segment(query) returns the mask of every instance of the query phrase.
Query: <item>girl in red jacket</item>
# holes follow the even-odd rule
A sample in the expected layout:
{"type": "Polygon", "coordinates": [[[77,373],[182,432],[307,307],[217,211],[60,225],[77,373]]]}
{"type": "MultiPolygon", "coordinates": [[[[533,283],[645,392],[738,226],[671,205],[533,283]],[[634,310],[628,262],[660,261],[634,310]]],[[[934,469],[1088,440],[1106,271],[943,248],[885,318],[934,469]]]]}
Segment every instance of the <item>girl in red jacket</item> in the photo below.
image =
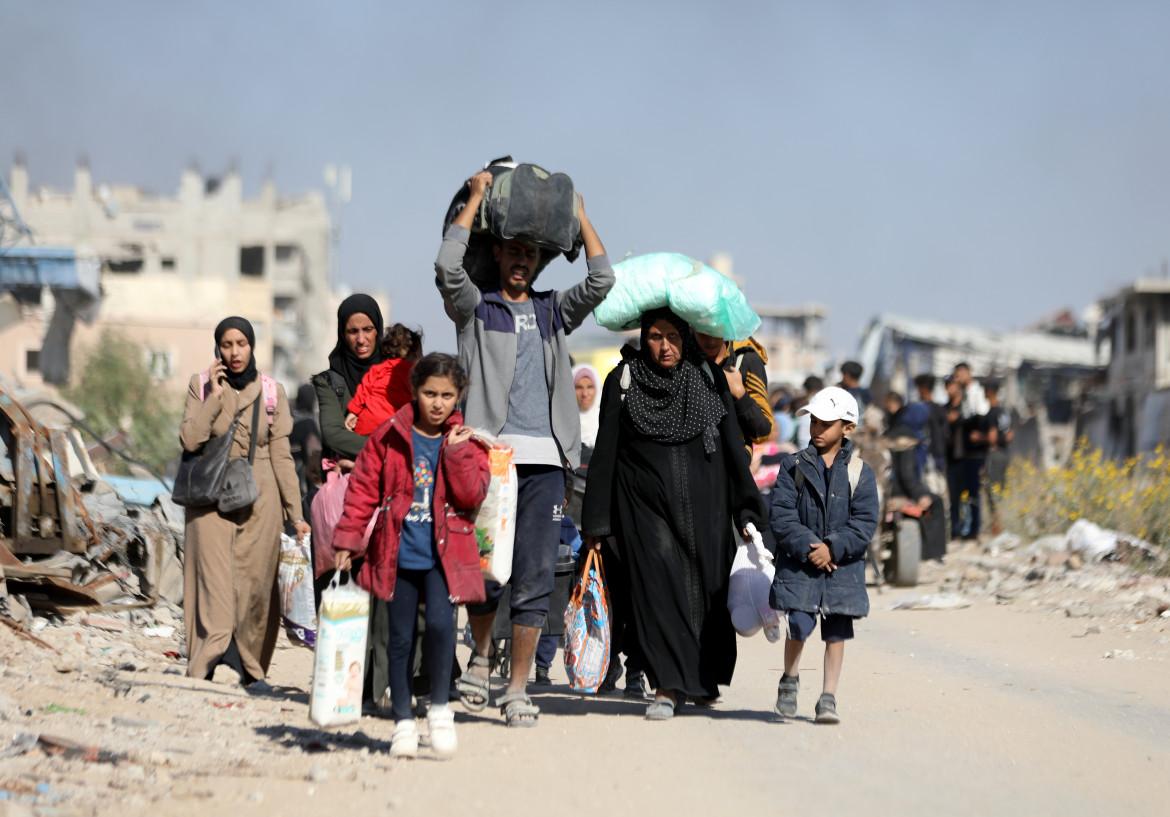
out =
{"type": "Polygon", "coordinates": [[[486,496],[490,477],[487,452],[472,436],[455,407],[468,380],[454,356],[433,352],[415,363],[410,379],[414,397],[368,439],[356,460],[345,497],[345,510],[334,532],[335,568],[348,571],[354,557],[365,556],[356,576],[357,584],[388,603],[390,626],[389,679],[395,725],[391,739],[391,756],[416,757],[419,737],[411,710],[411,654],[419,602],[424,600],[426,651],[430,659],[431,702],[427,717],[432,750],[438,757],[450,757],[458,746],[448,701],[455,642],[454,606],[486,599],[473,523],[473,512],[486,496]],[[381,512],[366,550],[362,540],[369,520],[380,506],[381,512]]]}

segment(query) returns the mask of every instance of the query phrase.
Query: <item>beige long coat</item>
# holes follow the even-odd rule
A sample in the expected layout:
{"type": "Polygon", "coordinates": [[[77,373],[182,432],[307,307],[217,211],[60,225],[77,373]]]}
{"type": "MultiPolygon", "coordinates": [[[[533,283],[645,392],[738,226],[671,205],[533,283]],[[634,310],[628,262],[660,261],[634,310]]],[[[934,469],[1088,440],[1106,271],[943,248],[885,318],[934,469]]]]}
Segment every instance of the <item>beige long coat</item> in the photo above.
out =
{"type": "Polygon", "coordinates": [[[190,382],[179,438],[185,451],[195,451],[210,437],[226,434],[236,414],[243,409],[229,456],[247,458],[252,430],[252,402],[260,399],[259,431],[253,469],[259,497],[251,507],[225,514],[212,507],[186,509],[184,608],[190,677],[207,678],[235,636],[245,672],[253,679],[264,679],[273,654],[280,621],[279,596],[276,587],[282,519],[292,522],[302,519],[299,485],[288,439],[293,424],[285,392],[279,384],[273,424],[267,422],[259,377],[238,393],[226,383],[221,398],[210,396],[203,402],[200,376],[195,374],[190,382]]]}

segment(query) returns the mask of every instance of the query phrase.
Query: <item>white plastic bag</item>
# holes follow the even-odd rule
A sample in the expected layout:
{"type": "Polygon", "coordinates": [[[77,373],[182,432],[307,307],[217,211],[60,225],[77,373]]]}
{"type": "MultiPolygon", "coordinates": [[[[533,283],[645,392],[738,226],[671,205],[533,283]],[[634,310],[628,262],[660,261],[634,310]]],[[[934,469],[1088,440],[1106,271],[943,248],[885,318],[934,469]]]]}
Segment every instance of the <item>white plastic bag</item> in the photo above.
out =
{"type": "Polygon", "coordinates": [[[357,586],[347,572],[338,572],[322,595],[314,663],[310,708],[310,719],[319,726],[331,726],[360,721],[370,603],[370,594],[357,586]],[[342,576],[348,580],[340,584],[342,576]]]}
{"type": "Polygon", "coordinates": [[[474,525],[480,558],[480,566],[485,579],[491,579],[501,584],[507,583],[511,575],[518,496],[518,480],[511,447],[496,440],[486,433],[477,431],[475,436],[488,447],[490,471],[490,481],[487,496],[475,514],[474,525]]]}
{"type": "Polygon", "coordinates": [[[278,573],[282,620],[287,636],[291,642],[313,648],[316,642],[317,620],[311,560],[310,533],[299,544],[296,538],[282,533],[278,573]]]}
{"type": "Polygon", "coordinates": [[[749,637],[763,629],[768,641],[775,642],[783,638],[785,620],[783,614],[771,608],[768,601],[770,589],[775,573],[771,554],[765,549],[761,535],[750,522],[747,527],[750,539],[745,541],[737,530],[736,537],[739,543],[733,562],[729,579],[728,606],[733,626],[740,636],[749,637]]]}

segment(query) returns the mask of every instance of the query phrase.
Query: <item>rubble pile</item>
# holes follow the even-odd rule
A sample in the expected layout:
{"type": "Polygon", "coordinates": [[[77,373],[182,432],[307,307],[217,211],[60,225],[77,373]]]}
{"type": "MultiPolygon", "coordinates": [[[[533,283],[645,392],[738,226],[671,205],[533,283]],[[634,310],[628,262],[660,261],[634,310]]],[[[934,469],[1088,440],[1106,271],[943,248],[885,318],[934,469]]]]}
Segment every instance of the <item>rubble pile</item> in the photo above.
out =
{"type": "MultiPolygon", "coordinates": [[[[214,796],[203,781],[207,775],[277,777],[292,775],[317,784],[344,770],[353,781],[352,760],[374,753],[388,757],[388,743],[364,736],[305,728],[305,693],[250,694],[240,687],[187,678],[182,603],[183,512],[156,481],[104,477],[95,470],[76,429],[53,427],[12,396],[0,381],[0,815],[71,815],[156,813],[178,799],[201,803],[214,796]],[[325,767],[320,758],[335,752],[343,762],[325,767]]],[[[277,646],[298,677],[308,677],[311,654],[292,645],[282,633],[277,646]]],[[[247,794],[250,805],[264,799],[259,790],[247,794]]]]}
{"type": "Polygon", "coordinates": [[[981,545],[972,544],[948,553],[942,563],[923,563],[920,584],[937,585],[940,594],[915,606],[910,598],[898,602],[906,609],[948,609],[962,606],[957,600],[989,600],[1002,604],[1026,605],[1043,610],[1063,611],[1067,617],[1100,619],[1137,626],[1160,619],[1170,619],[1170,579],[1160,567],[1156,551],[1142,541],[1098,528],[1086,522],[1077,522],[1064,536],[1046,536],[1025,545],[1016,534],[1005,533],[981,545]]]}
{"type": "Polygon", "coordinates": [[[130,504],[95,469],[75,429],[51,427],[41,422],[0,384],[0,621],[15,629],[26,632],[35,625],[34,612],[62,615],[77,611],[120,611],[152,607],[161,599],[177,604],[182,600],[181,550],[183,513],[171,503],[163,485],[157,485],[150,507],[130,504]]]}
{"type": "MultiPolygon", "coordinates": [[[[369,736],[370,722],[332,730],[316,729],[306,719],[307,696],[302,689],[278,686],[269,694],[186,677],[181,609],[162,600],[152,608],[41,617],[29,638],[0,626],[0,814],[83,816],[114,813],[127,815],[172,813],[176,803],[187,803],[184,813],[203,813],[203,805],[213,800],[222,808],[234,807],[208,786],[208,778],[230,778],[241,799],[254,806],[264,799],[262,780],[356,783],[371,770],[390,771],[388,739],[369,736]],[[27,810],[11,811],[14,803],[27,810]]],[[[276,663],[297,679],[309,677],[312,655],[280,635],[276,663]]]]}

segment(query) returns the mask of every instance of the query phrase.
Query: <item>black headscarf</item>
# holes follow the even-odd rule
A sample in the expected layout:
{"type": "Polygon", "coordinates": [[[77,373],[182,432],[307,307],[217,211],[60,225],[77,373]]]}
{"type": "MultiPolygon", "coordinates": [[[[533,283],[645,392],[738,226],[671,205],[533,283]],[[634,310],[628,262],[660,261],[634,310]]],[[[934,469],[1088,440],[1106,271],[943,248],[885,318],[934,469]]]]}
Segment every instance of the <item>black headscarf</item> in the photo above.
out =
{"type": "Polygon", "coordinates": [[[337,343],[328,358],[331,370],[341,373],[349,387],[351,395],[356,393],[359,383],[370,368],[383,360],[380,343],[383,332],[383,318],[379,307],[373,298],[364,294],[354,294],[343,300],[337,310],[337,343]],[[374,352],[369,358],[361,359],[354,353],[346,341],[345,332],[347,323],[352,316],[359,313],[368,316],[377,331],[374,343],[374,352]]]}
{"type": "Polygon", "coordinates": [[[642,436],[662,443],[679,443],[689,441],[702,433],[705,452],[714,453],[718,434],[717,425],[727,411],[708,374],[701,369],[705,359],[692,334],[689,325],[667,307],[644,312],[641,319],[641,349],[630,361],[631,385],[624,403],[625,410],[635,430],[642,436]],[[646,340],[649,329],[656,322],[665,319],[677,328],[682,338],[682,359],[673,369],[663,369],[652,361],[646,340]]]}
{"type": "Polygon", "coordinates": [[[230,386],[238,392],[256,379],[258,375],[255,357],[255,334],[251,323],[242,317],[232,316],[221,321],[215,329],[214,334],[217,351],[224,333],[230,329],[236,329],[244,335],[250,347],[250,355],[249,362],[241,372],[233,373],[228,365],[228,361],[224,359],[225,369],[225,376],[230,386]]]}

